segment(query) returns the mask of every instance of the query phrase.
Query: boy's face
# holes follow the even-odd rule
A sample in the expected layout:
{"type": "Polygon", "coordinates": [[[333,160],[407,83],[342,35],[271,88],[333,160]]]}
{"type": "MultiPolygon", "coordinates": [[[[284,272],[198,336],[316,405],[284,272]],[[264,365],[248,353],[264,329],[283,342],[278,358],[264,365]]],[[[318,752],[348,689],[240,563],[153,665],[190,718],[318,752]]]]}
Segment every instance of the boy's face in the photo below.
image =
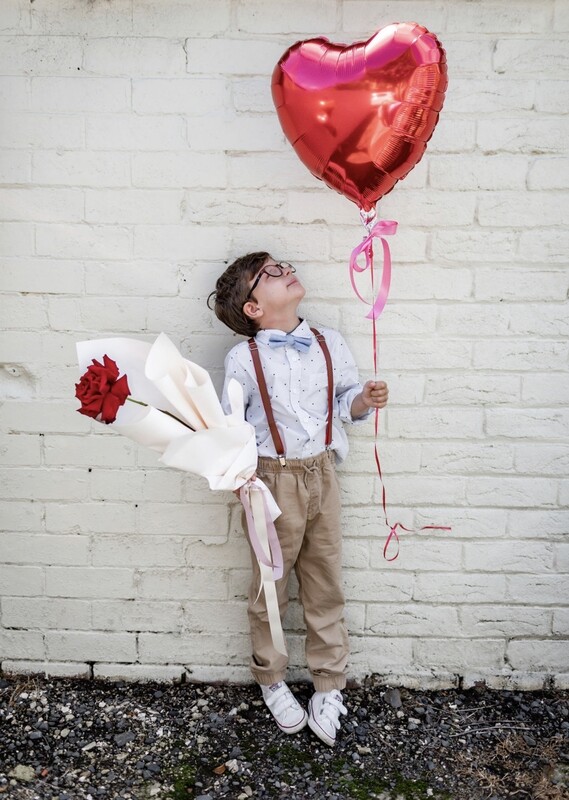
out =
{"type": "Polygon", "coordinates": [[[267,258],[262,267],[249,282],[249,287],[253,290],[243,308],[247,314],[249,304],[253,304],[267,313],[284,311],[290,309],[295,309],[305,295],[305,290],[290,264],[283,262],[278,262],[272,258],[267,258]],[[280,275],[276,274],[280,265],[280,275]]]}

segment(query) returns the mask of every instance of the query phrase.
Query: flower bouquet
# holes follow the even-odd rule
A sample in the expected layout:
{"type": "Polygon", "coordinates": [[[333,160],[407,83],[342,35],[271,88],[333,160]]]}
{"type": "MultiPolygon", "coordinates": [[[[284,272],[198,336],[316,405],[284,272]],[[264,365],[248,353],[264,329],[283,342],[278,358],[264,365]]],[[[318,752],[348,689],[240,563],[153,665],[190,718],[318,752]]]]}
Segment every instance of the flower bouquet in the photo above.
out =
{"type": "Polygon", "coordinates": [[[115,431],[160,454],[160,461],[166,465],[205,477],[212,490],[237,490],[245,511],[250,541],[259,562],[261,581],[259,592],[265,591],[273,644],[281,652],[286,653],[274,582],[282,576],[282,555],[273,522],[281,512],[267,487],[260,479],[252,480],[257,464],[257,452],[254,428],[245,420],[242,388],[236,380],[229,381],[228,392],[231,414],[224,414],[208,371],[183,357],[165,333],[161,333],[153,344],[130,338],[115,338],[83,341],[76,344],[79,365],[83,373],[76,387],[76,396],[81,402],[80,413],[112,427],[115,431]]]}

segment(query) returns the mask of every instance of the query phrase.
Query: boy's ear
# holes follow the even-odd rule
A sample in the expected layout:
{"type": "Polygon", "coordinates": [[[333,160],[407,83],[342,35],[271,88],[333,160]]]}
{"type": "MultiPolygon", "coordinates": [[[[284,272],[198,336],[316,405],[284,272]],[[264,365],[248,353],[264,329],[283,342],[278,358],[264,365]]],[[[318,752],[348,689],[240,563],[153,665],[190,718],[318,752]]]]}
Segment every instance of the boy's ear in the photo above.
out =
{"type": "Polygon", "coordinates": [[[262,316],[263,312],[260,306],[255,302],[251,301],[247,301],[243,307],[243,311],[246,316],[252,319],[257,319],[262,316]]]}

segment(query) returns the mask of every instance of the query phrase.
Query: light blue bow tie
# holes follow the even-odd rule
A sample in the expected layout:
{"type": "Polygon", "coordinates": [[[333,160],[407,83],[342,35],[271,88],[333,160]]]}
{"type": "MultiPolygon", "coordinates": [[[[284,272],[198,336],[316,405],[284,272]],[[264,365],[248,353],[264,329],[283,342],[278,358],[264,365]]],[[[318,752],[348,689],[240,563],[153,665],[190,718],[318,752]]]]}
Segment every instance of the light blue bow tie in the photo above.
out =
{"type": "Polygon", "coordinates": [[[289,333],[285,335],[279,334],[274,334],[270,336],[268,344],[272,348],[288,345],[295,347],[299,352],[307,352],[311,346],[312,340],[310,337],[305,337],[295,336],[289,333]]]}

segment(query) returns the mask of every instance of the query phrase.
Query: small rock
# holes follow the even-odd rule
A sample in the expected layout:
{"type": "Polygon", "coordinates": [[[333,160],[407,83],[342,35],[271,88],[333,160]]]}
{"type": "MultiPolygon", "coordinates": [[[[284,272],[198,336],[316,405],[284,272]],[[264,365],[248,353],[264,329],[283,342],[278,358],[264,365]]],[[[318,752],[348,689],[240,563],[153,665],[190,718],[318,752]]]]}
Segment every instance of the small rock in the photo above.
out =
{"type": "Polygon", "coordinates": [[[117,746],[122,746],[127,743],[134,740],[136,738],[136,734],[132,731],[126,731],[126,732],[118,734],[114,736],[114,740],[117,746]]]}
{"type": "Polygon", "coordinates": [[[11,777],[23,782],[30,782],[34,780],[35,776],[35,771],[33,767],[25,765],[19,764],[8,774],[10,778],[11,777]]]}
{"type": "Polygon", "coordinates": [[[401,696],[399,690],[396,688],[390,688],[385,692],[384,697],[384,701],[393,708],[401,708],[402,704],[401,696]]]}
{"type": "Polygon", "coordinates": [[[561,786],[565,788],[569,788],[569,765],[558,764],[555,768],[551,777],[551,782],[557,786],[561,786]]]}

